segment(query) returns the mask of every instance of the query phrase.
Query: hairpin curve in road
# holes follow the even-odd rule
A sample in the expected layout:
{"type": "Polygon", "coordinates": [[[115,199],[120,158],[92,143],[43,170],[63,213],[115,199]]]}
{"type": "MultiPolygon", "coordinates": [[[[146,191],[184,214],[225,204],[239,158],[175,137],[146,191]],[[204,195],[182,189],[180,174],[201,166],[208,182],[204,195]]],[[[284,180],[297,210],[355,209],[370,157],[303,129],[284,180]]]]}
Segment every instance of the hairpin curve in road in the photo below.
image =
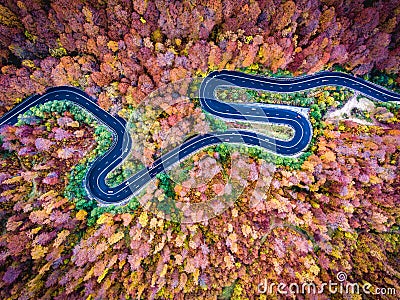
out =
{"type": "Polygon", "coordinates": [[[285,78],[264,77],[233,71],[224,70],[213,72],[203,79],[199,92],[200,102],[203,110],[216,117],[225,119],[252,122],[265,122],[286,125],[292,127],[295,135],[289,140],[276,140],[270,137],[247,130],[229,130],[222,132],[214,132],[195,136],[187,140],[179,146],[157,159],[152,165],[141,170],[116,187],[111,187],[106,184],[106,175],[120,164],[128,155],[132,145],[132,141],[126,130],[126,121],[118,116],[113,116],[99,107],[92,98],[82,91],[73,87],[64,86],[49,88],[45,94],[30,96],[0,118],[0,126],[7,124],[15,124],[18,120],[18,115],[22,114],[34,106],[55,100],[68,100],[87,110],[99,121],[108,127],[113,134],[113,144],[105,154],[97,158],[91,165],[83,183],[90,198],[94,199],[102,205],[115,204],[124,204],[158,174],[164,171],[177,162],[203,148],[221,143],[242,143],[252,146],[258,146],[283,156],[296,156],[307,148],[312,136],[312,127],[307,117],[291,106],[262,104],[228,103],[217,100],[215,93],[218,88],[231,87],[260,90],[279,93],[288,93],[297,92],[324,86],[340,86],[348,88],[379,101],[400,101],[400,95],[375,84],[345,73],[337,72],[322,72],[301,77],[285,78]]]}

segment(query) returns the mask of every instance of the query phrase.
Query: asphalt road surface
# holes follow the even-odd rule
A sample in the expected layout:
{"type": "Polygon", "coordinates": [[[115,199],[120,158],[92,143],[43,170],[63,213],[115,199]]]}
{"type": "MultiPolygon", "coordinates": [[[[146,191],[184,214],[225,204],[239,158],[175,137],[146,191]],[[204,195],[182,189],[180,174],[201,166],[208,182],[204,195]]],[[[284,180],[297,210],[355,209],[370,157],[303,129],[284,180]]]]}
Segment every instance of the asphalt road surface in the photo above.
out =
{"type": "Polygon", "coordinates": [[[309,76],[290,78],[277,78],[256,76],[234,71],[223,71],[211,72],[202,82],[199,93],[202,109],[218,118],[250,122],[274,123],[289,126],[294,130],[293,138],[285,141],[266,136],[255,132],[243,130],[228,130],[220,133],[216,132],[192,137],[179,146],[155,161],[152,166],[143,169],[118,186],[110,188],[106,183],[106,175],[119,165],[128,155],[133,142],[125,129],[126,121],[118,116],[113,116],[103,110],[96,104],[95,100],[79,89],[65,86],[50,88],[45,94],[31,96],[0,118],[0,126],[7,124],[16,124],[18,116],[36,105],[55,100],[68,100],[89,111],[112,131],[114,137],[113,144],[106,154],[96,159],[92,164],[83,183],[90,198],[94,199],[103,205],[114,204],[124,204],[158,174],[164,171],[174,164],[203,148],[221,143],[239,143],[251,146],[258,146],[282,156],[297,156],[308,147],[312,136],[312,128],[307,115],[302,113],[301,109],[291,106],[260,104],[227,103],[216,100],[215,92],[218,88],[229,87],[235,87],[281,93],[291,93],[323,86],[343,86],[359,92],[364,95],[379,101],[400,101],[400,95],[382,87],[345,73],[333,72],[321,72],[309,76]]]}

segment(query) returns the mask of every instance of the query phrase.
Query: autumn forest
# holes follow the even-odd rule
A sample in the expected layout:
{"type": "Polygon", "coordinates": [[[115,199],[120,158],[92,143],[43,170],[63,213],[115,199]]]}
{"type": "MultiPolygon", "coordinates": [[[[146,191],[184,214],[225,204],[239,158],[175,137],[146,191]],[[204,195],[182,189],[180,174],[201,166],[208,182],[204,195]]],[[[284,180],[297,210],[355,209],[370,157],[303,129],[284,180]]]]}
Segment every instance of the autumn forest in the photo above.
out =
{"type": "MultiPolygon", "coordinates": [[[[277,93],[232,87],[218,90],[215,96],[225,102],[291,105],[307,110],[313,130],[309,147],[297,157],[285,157],[254,147],[223,143],[201,149],[161,174],[123,205],[101,205],[89,197],[83,183],[93,161],[107,152],[116,140],[111,131],[88,111],[62,98],[36,106],[18,117],[18,123],[0,126],[0,299],[372,299],[399,299],[400,286],[400,103],[377,101],[350,89],[338,86],[325,86],[294,93],[277,93]],[[338,273],[346,273],[346,282],[371,285],[370,293],[348,294],[325,291],[319,295],[279,293],[276,289],[270,293],[260,292],[260,282],[291,284],[338,282],[338,273]],[[216,207],[212,200],[226,197],[226,206],[216,207]],[[377,295],[379,288],[398,293],[377,295]]],[[[325,71],[336,71],[353,75],[400,93],[400,2],[396,0],[183,0],[89,0],[0,0],[0,117],[31,95],[45,93],[49,87],[74,86],[90,95],[104,111],[126,120],[133,144],[129,158],[106,176],[109,186],[117,186],[193,135],[236,128],[249,128],[281,140],[289,140],[294,134],[290,127],[235,122],[214,118],[202,110],[197,94],[201,80],[211,72],[225,69],[272,77],[295,77],[325,71]]]]}

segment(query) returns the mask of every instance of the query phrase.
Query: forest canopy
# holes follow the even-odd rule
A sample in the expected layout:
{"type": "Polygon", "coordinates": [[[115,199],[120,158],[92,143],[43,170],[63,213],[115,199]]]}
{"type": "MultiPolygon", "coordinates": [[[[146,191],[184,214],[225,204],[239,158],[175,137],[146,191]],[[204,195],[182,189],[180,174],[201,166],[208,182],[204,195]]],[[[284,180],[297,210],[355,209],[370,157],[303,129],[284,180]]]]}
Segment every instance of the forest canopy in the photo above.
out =
{"type": "MultiPolygon", "coordinates": [[[[233,89],[219,92],[222,101],[286,104],[307,107],[314,134],[309,149],[296,159],[276,156],[254,147],[235,147],[224,144],[202,149],[168,172],[161,174],[125,206],[102,207],[88,198],[82,183],[91,162],[108,150],[114,139],[109,129],[95,121],[91,115],[63,99],[34,108],[19,118],[18,124],[0,127],[0,299],[264,299],[294,296],[260,294],[257,285],[267,279],[271,282],[289,284],[337,282],[338,272],[345,272],[348,282],[370,283],[374,291],[381,286],[396,289],[397,295],[378,295],[383,299],[394,299],[400,292],[399,234],[400,218],[400,112],[398,103],[376,103],[346,88],[323,87],[298,93],[282,94],[233,89]],[[174,217],[174,211],[225,193],[226,179],[233,178],[242,184],[242,192],[232,206],[206,221],[186,225],[174,217]],[[148,209],[151,203],[157,210],[148,209]]],[[[190,78],[202,78],[212,71],[226,69],[280,77],[309,74],[324,70],[347,72],[399,92],[400,82],[400,2],[396,0],[379,1],[345,0],[187,0],[183,1],[165,0],[56,0],[0,0],[0,116],[32,94],[43,94],[49,87],[65,85],[77,87],[93,97],[102,109],[129,120],[131,114],[141,112],[132,123],[138,128],[152,117],[157,117],[155,129],[142,126],[137,138],[150,137],[134,155],[152,162],[163,149],[160,132],[171,132],[184,141],[183,126],[176,128],[185,117],[191,117],[201,129],[225,130],[229,124],[204,114],[195,100],[168,106],[173,97],[150,98],[150,94],[161,87],[190,78]],[[155,116],[156,104],[165,110],[155,116]]],[[[108,177],[110,184],[118,185],[134,173],[123,165],[108,177]]],[[[326,289],[319,299],[361,298],[366,295],[331,295],[326,289]]],[[[278,137],[284,138],[291,133],[281,128],[278,137]]],[[[193,211],[194,218],[201,219],[200,212],[193,211]]],[[[299,299],[307,299],[308,295],[294,295],[299,299]]]]}

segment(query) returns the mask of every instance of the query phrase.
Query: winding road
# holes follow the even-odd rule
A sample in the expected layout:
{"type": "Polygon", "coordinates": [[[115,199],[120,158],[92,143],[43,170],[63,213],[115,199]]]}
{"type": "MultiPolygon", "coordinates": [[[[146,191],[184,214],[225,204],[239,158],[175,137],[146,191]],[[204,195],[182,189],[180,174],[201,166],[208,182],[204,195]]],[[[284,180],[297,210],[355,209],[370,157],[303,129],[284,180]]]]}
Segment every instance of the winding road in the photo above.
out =
{"type": "Polygon", "coordinates": [[[400,101],[400,95],[372,83],[345,73],[335,72],[322,72],[307,76],[290,78],[284,78],[262,77],[234,71],[223,70],[210,73],[202,82],[199,92],[200,102],[203,110],[219,118],[250,122],[274,123],[289,126],[294,130],[294,136],[289,140],[279,140],[252,131],[242,130],[229,130],[222,132],[215,132],[193,137],[155,161],[152,166],[143,169],[118,186],[112,188],[106,184],[106,175],[124,161],[128,155],[132,145],[132,141],[126,130],[126,121],[118,116],[113,116],[99,107],[93,98],[77,88],[63,86],[50,88],[45,94],[31,96],[15,107],[0,118],[0,126],[7,124],[15,124],[18,120],[18,115],[22,114],[34,106],[55,100],[68,100],[87,110],[112,131],[114,137],[113,144],[106,154],[96,159],[92,164],[86,176],[84,183],[89,197],[96,200],[102,205],[126,203],[132,195],[136,194],[150,181],[158,174],[164,171],[177,162],[203,148],[221,143],[240,143],[252,146],[258,146],[283,156],[297,156],[308,147],[312,136],[312,128],[307,115],[307,109],[281,105],[230,103],[218,101],[216,97],[216,90],[220,88],[235,87],[281,93],[289,93],[301,91],[323,86],[342,86],[357,91],[362,94],[379,101],[400,101]]]}

